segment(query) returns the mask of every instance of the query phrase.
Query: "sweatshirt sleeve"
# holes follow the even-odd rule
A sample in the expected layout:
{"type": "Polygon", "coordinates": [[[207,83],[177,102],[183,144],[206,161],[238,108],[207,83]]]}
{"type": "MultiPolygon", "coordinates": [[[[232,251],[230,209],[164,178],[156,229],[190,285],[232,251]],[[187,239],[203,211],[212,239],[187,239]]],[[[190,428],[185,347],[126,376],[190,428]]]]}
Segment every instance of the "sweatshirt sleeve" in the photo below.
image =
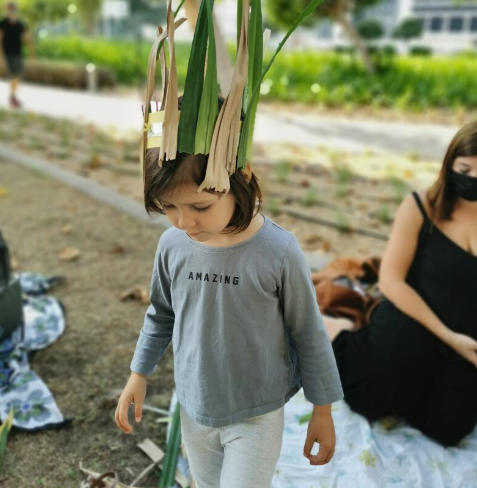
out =
{"type": "Polygon", "coordinates": [[[160,360],[167,348],[172,338],[174,322],[174,315],[171,298],[171,282],[166,273],[166,269],[163,262],[163,254],[161,251],[161,243],[159,242],[154,262],[150,290],[150,304],[145,314],[144,321],[136,346],[130,368],[134,372],[141,374],[147,375],[151,374],[155,371],[160,360]]]}
{"type": "Polygon", "coordinates": [[[285,324],[289,331],[293,346],[296,351],[305,398],[315,405],[324,405],[341,400],[344,396],[333,350],[318,307],[315,290],[307,260],[295,237],[292,237],[282,262],[280,276],[281,282],[279,292],[280,298],[284,311],[285,324]]]}

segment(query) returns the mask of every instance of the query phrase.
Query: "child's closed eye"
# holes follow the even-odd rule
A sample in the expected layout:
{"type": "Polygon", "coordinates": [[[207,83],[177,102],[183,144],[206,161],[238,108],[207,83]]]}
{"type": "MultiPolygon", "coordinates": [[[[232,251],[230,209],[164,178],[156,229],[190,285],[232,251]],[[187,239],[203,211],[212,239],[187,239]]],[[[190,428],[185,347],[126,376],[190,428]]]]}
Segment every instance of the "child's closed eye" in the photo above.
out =
{"type": "Polygon", "coordinates": [[[201,208],[193,207],[194,209],[200,213],[202,213],[208,211],[211,207],[212,206],[207,206],[209,207],[201,208]]]}
{"type": "MultiPolygon", "coordinates": [[[[211,208],[211,204],[210,206],[204,208],[200,208],[193,206],[191,207],[195,210],[200,213],[206,212],[207,211],[211,208]]],[[[174,207],[175,206],[171,205],[162,204],[162,208],[165,210],[172,210],[174,207]]]]}

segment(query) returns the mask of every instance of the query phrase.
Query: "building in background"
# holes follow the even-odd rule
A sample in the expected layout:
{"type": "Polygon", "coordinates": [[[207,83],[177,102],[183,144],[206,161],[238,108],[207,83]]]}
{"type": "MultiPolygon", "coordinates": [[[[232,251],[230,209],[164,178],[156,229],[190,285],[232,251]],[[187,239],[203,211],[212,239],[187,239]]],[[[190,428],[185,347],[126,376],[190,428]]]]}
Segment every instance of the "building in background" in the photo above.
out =
{"type": "Polygon", "coordinates": [[[116,38],[154,39],[157,35],[157,25],[164,25],[166,21],[166,10],[165,3],[153,2],[146,0],[105,0],[102,7],[101,20],[101,35],[105,37],[116,38]]]}
{"type": "Polygon", "coordinates": [[[430,47],[434,52],[449,53],[469,49],[477,48],[477,2],[468,1],[460,2],[453,0],[384,0],[379,4],[368,9],[355,19],[356,24],[366,19],[375,19],[381,23],[385,32],[385,36],[381,42],[388,43],[393,40],[392,36],[393,30],[406,18],[417,18],[422,21],[423,29],[422,36],[411,43],[430,47]]]}
{"type": "MultiPolygon", "coordinates": [[[[392,35],[396,27],[407,18],[420,18],[423,24],[423,32],[421,37],[412,41],[410,45],[424,45],[439,53],[450,53],[462,50],[477,48],[477,1],[458,2],[454,0],[382,0],[380,3],[363,11],[353,21],[356,26],[363,21],[371,19],[379,21],[383,27],[385,35],[378,43],[385,44],[393,44],[401,50],[409,46],[393,39],[392,35]]],[[[157,33],[156,25],[165,23],[165,6],[161,3],[144,0],[105,0],[102,11],[101,28],[102,34],[107,37],[137,37],[147,39],[154,39],[157,33]]],[[[286,45],[286,49],[300,49],[305,48],[330,49],[351,44],[339,25],[326,19],[311,28],[299,28],[286,45]]],[[[220,28],[225,39],[232,43],[236,38],[236,0],[225,0],[215,5],[216,16],[220,19],[220,28]]],[[[188,40],[192,39],[192,31],[186,25],[177,31],[177,39],[188,40]]],[[[276,46],[283,35],[281,32],[272,32],[270,46],[276,46]]]]}
{"type": "Polygon", "coordinates": [[[423,35],[419,43],[431,46],[435,51],[444,52],[452,52],[465,49],[475,49],[477,46],[477,3],[473,2],[457,2],[450,0],[414,0],[412,11],[412,15],[421,19],[423,23],[423,35]]]}

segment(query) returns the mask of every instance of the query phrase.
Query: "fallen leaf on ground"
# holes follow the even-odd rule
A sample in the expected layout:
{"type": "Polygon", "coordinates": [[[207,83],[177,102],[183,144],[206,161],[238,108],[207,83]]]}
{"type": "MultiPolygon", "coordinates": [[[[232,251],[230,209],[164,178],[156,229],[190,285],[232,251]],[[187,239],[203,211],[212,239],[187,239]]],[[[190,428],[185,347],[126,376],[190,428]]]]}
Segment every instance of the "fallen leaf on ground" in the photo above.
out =
{"type": "Polygon", "coordinates": [[[97,154],[93,154],[90,159],[87,165],[88,168],[93,169],[97,169],[101,166],[101,162],[100,158],[97,154]]]}
{"type": "Polygon", "coordinates": [[[367,203],[363,202],[358,202],[354,205],[360,210],[368,210],[369,206],[367,203]]]}
{"type": "Polygon", "coordinates": [[[306,235],[303,240],[304,240],[305,243],[310,245],[321,241],[322,239],[322,237],[318,234],[308,234],[310,235],[306,235]]]}
{"type": "Polygon", "coordinates": [[[115,254],[120,254],[124,252],[125,250],[125,246],[122,244],[116,244],[116,245],[109,249],[108,252],[108,253],[115,254]]]}
{"type": "Polygon", "coordinates": [[[325,252],[326,252],[330,251],[331,247],[332,247],[330,241],[326,240],[324,240],[321,244],[321,249],[325,252]]]}
{"type": "Polygon", "coordinates": [[[136,286],[123,293],[120,298],[121,301],[131,300],[135,300],[139,301],[144,304],[149,304],[149,294],[147,290],[143,287],[139,286],[136,286]]]}
{"type": "Polygon", "coordinates": [[[11,256],[11,268],[13,271],[17,271],[20,267],[19,263],[15,257],[13,256],[11,256]]]}
{"type": "Polygon", "coordinates": [[[6,196],[7,194],[7,189],[4,187],[0,187],[0,198],[6,196]]]}
{"type": "Polygon", "coordinates": [[[67,247],[62,250],[58,255],[59,259],[63,261],[73,261],[79,258],[79,257],[81,253],[77,248],[71,247],[67,247]]]}

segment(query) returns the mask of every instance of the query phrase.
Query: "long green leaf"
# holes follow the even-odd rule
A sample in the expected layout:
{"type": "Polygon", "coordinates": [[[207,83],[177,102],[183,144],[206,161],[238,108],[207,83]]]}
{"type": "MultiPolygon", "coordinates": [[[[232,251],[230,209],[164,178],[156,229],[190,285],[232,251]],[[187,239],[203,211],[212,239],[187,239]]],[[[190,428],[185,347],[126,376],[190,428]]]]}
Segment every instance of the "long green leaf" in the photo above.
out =
{"type": "MultiPolygon", "coordinates": [[[[261,75],[263,60],[263,44],[262,21],[261,0],[251,0],[251,11],[249,27],[248,44],[249,63],[248,68],[248,76],[247,81],[250,92],[255,85],[261,75]]],[[[248,103],[246,103],[246,107],[248,107],[248,103]]]]}
{"type": "Polygon", "coordinates": [[[213,134],[218,114],[218,101],[219,87],[217,79],[217,61],[215,37],[212,12],[213,10],[213,0],[205,0],[207,7],[208,29],[207,69],[200,106],[196,131],[195,146],[194,154],[209,154],[213,134]]]}
{"type": "Polygon", "coordinates": [[[6,449],[8,433],[13,423],[13,419],[14,411],[12,407],[9,413],[6,419],[5,418],[0,428],[0,470],[3,463],[4,458],[6,449]]]}
{"type": "Polygon", "coordinates": [[[258,98],[262,81],[272,65],[276,57],[279,53],[290,36],[303,21],[307,17],[316,10],[317,7],[325,0],[312,0],[311,2],[297,18],[289,30],[280,43],[276,51],[268,64],[263,71],[261,76],[253,88],[252,96],[249,98],[247,110],[242,130],[239,147],[237,168],[244,168],[247,157],[247,151],[250,141],[253,137],[253,131],[251,131],[251,126],[256,114],[251,112],[256,110],[257,106],[254,102],[256,98],[258,98]]]}
{"type": "MultiPolygon", "coordinates": [[[[184,90],[180,121],[178,131],[178,151],[191,154],[195,153],[195,138],[198,118],[204,83],[204,75],[208,36],[208,28],[207,7],[204,0],[203,0],[200,7],[189,60],[187,73],[184,90]]],[[[214,0],[211,0],[212,6],[214,0]]]]}
{"type": "Polygon", "coordinates": [[[174,415],[175,429],[175,434],[171,441],[171,458],[170,462],[171,468],[169,472],[168,485],[169,487],[173,487],[175,483],[175,476],[177,468],[178,461],[180,448],[181,444],[181,433],[180,410],[180,405],[176,405],[176,410],[174,415]]]}
{"type": "Polygon", "coordinates": [[[174,13],[174,19],[178,14],[179,12],[186,0],[182,0],[178,6],[174,13]]]}
{"type": "Polygon", "coordinates": [[[240,40],[240,36],[242,20],[242,18],[243,0],[237,0],[237,50],[239,45],[240,40]]]}
{"type": "MultiPolygon", "coordinates": [[[[237,55],[240,41],[240,38],[242,23],[243,1],[244,0],[237,0],[237,55]]],[[[245,86],[243,95],[242,100],[242,109],[245,113],[247,105],[247,83],[245,86]]]]}
{"type": "Polygon", "coordinates": [[[169,488],[175,485],[175,476],[177,468],[179,452],[181,443],[181,434],[180,411],[180,403],[177,401],[171,424],[170,432],[165,454],[163,466],[159,482],[159,488],[169,488]]]}
{"type": "MultiPolygon", "coordinates": [[[[251,97],[251,90],[261,78],[263,62],[263,24],[261,5],[261,0],[252,0],[251,6],[252,6],[249,30],[248,46],[249,56],[249,64],[247,86],[247,100],[245,106],[247,111],[250,102],[252,103],[251,110],[251,119],[249,133],[253,135],[256,111],[259,99],[259,96],[254,100],[249,101],[248,98],[251,97]]],[[[249,152],[251,152],[252,138],[249,138],[249,147],[247,150],[247,159],[249,156],[249,152]]]]}

